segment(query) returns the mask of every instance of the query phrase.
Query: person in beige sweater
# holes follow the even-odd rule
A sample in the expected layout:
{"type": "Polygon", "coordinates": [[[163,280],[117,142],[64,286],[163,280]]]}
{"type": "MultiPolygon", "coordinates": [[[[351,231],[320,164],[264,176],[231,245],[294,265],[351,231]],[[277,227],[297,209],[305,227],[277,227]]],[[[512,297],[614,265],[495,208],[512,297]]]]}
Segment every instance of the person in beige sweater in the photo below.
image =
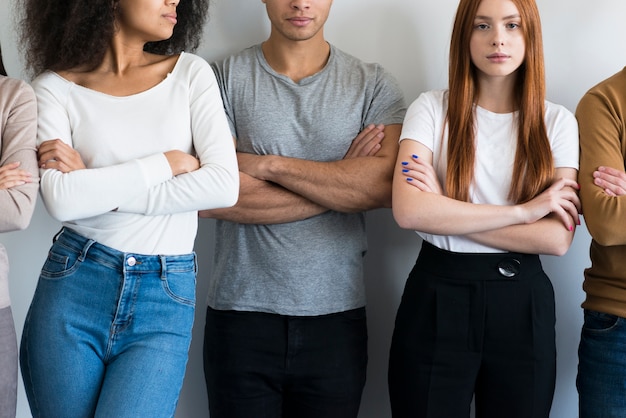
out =
{"type": "MultiPolygon", "coordinates": [[[[38,170],[35,143],[36,139],[37,113],[35,96],[31,87],[23,81],[7,77],[0,54],[0,232],[7,232],[26,228],[30,221],[36,202],[38,186],[38,170]]],[[[17,364],[17,342],[10,304],[8,280],[9,267],[7,253],[4,247],[0,243],[0,418],[14,418],[16,412],[17,364]]]]}
{"type": "Polygon", "coordinates": [[[592,237],[590,249],[591,266],[585,270],[583,288],[586,293],[586,298],[582,305],[584,309],[584,322],[579,349],[579,367],[577,381],[579,400],[580,418],[617,417],[626,416],[626,313],[626,176],[625,169],[626,147],[626,68],[590,89],[581,100],[576,110],[579,126],[581,147],[579,181],[581,187],[580,194],[585,222],[592,237]]]}

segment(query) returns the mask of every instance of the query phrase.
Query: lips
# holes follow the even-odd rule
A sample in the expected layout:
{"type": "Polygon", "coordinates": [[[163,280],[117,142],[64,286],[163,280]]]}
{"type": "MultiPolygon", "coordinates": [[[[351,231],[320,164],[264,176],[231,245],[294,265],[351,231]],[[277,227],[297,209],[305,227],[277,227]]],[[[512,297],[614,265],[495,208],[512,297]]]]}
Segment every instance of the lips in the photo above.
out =
{"type": "Polygon", "coordinates": [[[300,27],[306,26],[307,25],[313,20],[312,18],[302,17],[294,17],[287,20],[290,22],[294,25],[300,27]]]}
{"type": "Polygon", "coordinates": [[[492,62],[496,62],[497,63],[507,61],[510,57],[509,55],[501,53],[495,53],[488,55],[486,58],[492,62]]]}
{"type": "Polygon", "coordinates": [[[162,16],[171,22],[171,23],[176,24],[177,22],[177,15],[174,13],[169,13],[162,16]]]}

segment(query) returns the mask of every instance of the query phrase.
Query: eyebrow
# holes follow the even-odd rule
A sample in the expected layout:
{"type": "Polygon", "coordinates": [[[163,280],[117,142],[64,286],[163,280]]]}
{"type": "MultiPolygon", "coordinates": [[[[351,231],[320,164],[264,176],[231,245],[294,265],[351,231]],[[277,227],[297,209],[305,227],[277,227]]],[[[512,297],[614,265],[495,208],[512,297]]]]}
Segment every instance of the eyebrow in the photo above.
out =
{"type": "MultiPolygon", "coordinates": [[[[477,19],[484,20],[492,20],[493,18],[489,16],[486,16],[476,15],[474,19],[475,20],[479,20],[477,19]]],[[[504,20],[513,19],[516,18],[520,18],[520,15],[518,14],[514,14],[512,15],[506,16],[501,19],[504,20]]]]}

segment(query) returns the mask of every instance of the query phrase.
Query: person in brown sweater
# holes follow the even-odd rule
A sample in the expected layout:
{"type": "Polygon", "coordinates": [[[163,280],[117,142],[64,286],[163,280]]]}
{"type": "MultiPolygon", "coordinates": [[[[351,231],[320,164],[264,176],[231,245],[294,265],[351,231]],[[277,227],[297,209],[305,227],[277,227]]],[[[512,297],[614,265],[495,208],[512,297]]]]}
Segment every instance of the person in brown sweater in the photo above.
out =
{"type": "Polygon", "coordinates": [[[583,288],[586,293],[586,298],[582,305],[584,309],[584,322],[579,349],[579,367],[577,381],[579,400],[580,418],[626,417],[626,175],[625,171],[626,147],[626,68],[590,89],[582,98],[577,108],[576,114],[579,123],[581,152],[579,177],[581,202],[585,221],[592,238],[590,249],[591,266],[585,270],[583,288]]]}
{"type": "MultiPolygon", "coordinates": [[[[0,232],[5,232],[23,229],[29,224],[36,202],[38,186],[38,169],[35,144],[36,139],[37,119],[36,99],[32,88],[25,82],[7,77],[0,54],[0,232]]],[[[16,413],[17,373],[18,367],[17,358],[17,343],[9,296],[8,277],[9,267],[7,253],[4,247],[0,243],[0,418],[14,418],[16,413]]]]}

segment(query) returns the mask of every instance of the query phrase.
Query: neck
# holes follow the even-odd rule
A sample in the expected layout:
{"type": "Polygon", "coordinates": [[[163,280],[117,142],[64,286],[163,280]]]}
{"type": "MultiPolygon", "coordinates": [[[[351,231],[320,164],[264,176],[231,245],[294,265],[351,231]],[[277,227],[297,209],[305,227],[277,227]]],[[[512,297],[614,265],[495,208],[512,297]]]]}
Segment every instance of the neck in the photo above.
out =
{"type": "Polygon", "coordinates": [[[330,46],[325,40],[320,30],[319,36],[306,40],[296,41],[286,40],[272,34],[268,40],[262,44],[262,50],[266,60],[271,67],[278,73],[286,76],[297,82],[305,78],[315,74],[322,70],[325,66],[328,60],[330,53],[330,46]]]}
{"type": "Polygon", "coordinates": [[[515,85],[516,79],[513,75],[508,77],[492,77],[479,80],[479,96],[477,102],[479,106],[489,111],[496,113],[510,113],[517,110],[517,102],[515,99],[515,85]]]}
{"type": "Polygon", "coordinates": [[[101,71],[110,72],[121,75],[128,70],[138,66],[145,65],[147,61],[147,54],[143,51],[144,43],[130,43],[126,42],[118,36],[114,36],[103,58],[103,60],[99,68],[101,71]]]}

